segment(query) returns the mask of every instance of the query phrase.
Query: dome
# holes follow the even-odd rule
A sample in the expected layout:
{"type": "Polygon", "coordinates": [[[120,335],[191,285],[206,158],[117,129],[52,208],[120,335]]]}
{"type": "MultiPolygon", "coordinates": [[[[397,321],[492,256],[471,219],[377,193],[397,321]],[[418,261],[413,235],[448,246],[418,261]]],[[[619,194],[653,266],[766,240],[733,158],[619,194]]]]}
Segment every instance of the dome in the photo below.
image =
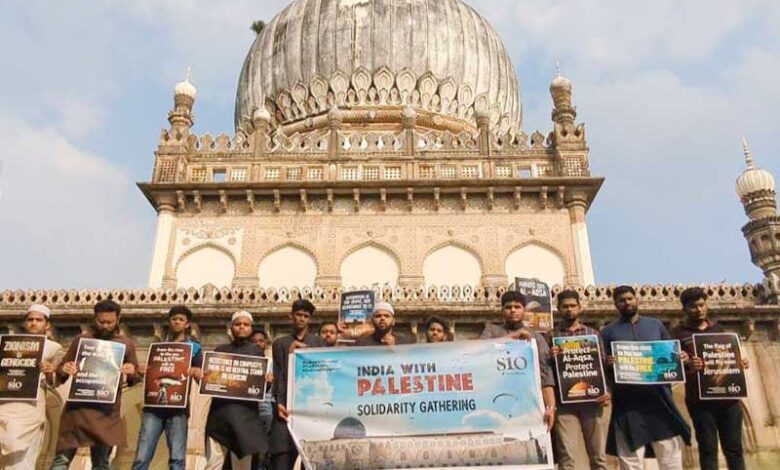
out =
{"type": "Polygon", "coordinates": [[[763,191],[775,192],[775,183],[773,175],[767,171],[753,167],[746,170],[743,173],[738,179],[736,185],[736,189],[738,196],[742,199],[751,194],[763,191]]]}
{"type": "Polygon", "coordinates": [[[494,127],[520,129],[522,121],[522,107],[515,71],[505,48],[497,34],[484,18],[460,0],[295,0],[268,23],[257,37],[245,60],[238,85],[235,116],[237,126],[252,116],[255,109],[264,105],[272,115],[275,124],[285,125],[325,114],[334,104],[343,110],[412,107],[422,114],[426,112],[474,127],[474,114],[478,111],[487,112],[494,127]]]}
{"type": "Polygon", "coordinates": [[[366,437],[366,429],[362,422],[355,418],[351,417],[347,417],[340,421],[334,431],[333,439],[358,439],[366,437]]]}
{"type": "Polygon", "coordinates": [[[188,68],[186,77],[183,81],[176,84],[174,90],[175,95],[184,95],[189,97],[195,99],[197,94],[197,90],[191,82],[191,70],[192,69],[188,68]]]}
{"type": "Polygon", "coordinates": [[[736,185],[736,191],[740,199],[745,199],[748,195],[759,192],[767,191],[774,192],[776,187],[774,178],[770,172],[755,167],[753,161],[747,142],[743,138],[743,145],[747,168],[737,180],[736,185]]]}

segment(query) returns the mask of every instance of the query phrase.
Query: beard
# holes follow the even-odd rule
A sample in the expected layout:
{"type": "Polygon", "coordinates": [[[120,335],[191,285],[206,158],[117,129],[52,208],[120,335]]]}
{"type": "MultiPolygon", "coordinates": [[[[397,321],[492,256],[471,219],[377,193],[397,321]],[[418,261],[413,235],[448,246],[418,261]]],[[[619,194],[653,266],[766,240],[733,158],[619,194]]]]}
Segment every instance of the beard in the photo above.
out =
{"type": "Polygon", "coordinates": [[[98,339],[107,340],[113,338],[115,333],[116,329],[110,329],[112,330],[101,328],[96,328],[94,331],[94,336],[98,339]]]}

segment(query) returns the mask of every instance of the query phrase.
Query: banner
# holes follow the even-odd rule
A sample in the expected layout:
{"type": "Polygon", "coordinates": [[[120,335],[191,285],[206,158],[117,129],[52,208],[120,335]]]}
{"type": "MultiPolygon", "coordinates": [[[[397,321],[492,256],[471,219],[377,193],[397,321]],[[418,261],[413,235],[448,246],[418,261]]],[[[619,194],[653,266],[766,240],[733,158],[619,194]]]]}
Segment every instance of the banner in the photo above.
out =
{"type": "Polygon", "coordinates": [[[84,402],[113,404],[116,400],[122,374],[121,369],[124,358],[126,345],[118,342],[101,340],[91,338],[80,338],[75,360],[78,368],[77,374],[73,376],[67,402],[84,402]]]}
{"type": "Polygon", "coordinates": [[[641,341],[637,342],[619,341],[612,342],[612,351],[615,359],[614,368],[616,383],[630,384],[661,384],[677,382],[685,382],[685,376],[680,355],[680,342],[676,340],[661,340],[659,341],[641,341]]]}
{"type": "Polygon", "coordinates": [[[192,358],[192,345],[184,342],[170,342],[166,343],[154,343],[150,345],[145,378],[144,393],[144,406],[151,407],[180,408],[186,408],[190,385],[189,370],[192,358]]]}
{"type": "Polygon", "coordinates": [[[2,335],[0,339],[0,400],[37,400],[40,386],[41,368],[45,344],[45,337],[37,335],[2,335]]]}
{"type": "Polygon", "coordinates": [[[745,373],[742,364],[742,356],[739,338],[736,333],[712,333],[710,334],[696,334],[692,335],[695,354],[704,361],[704,370],[697,372],[699,398],[703,400],[743,398],[747,397],[747,389],[745,373]]]}
{"type": "Polygon", "coordinates": [[[268,359],[263,357],[217,352],[204,352],[203,373],[199,393],[203,395],[240,400],[261,401],[265,399],[265,376],[268,369],[268,359]]]}
{"type": "Polygon", "coordinates": [[[308,470],[420,468],[463,468],[475,466],[500,469],[553,469],[553,460],[550,436],[543,421],[544,410],[535,341],[486,340],[383,347],[366,347],[299,349],[292,353],[289,368],[288,404],[292,411],[289,428],[308,470]]]}
{"type": "Polygon", "coordinates": [[[559,347],[562,351],[555,357],[558,386],[561,402],[565,404],[569,403],[592,402],[606,393],[606,386],[599,340],[597,335],[585,335],[581,336],[559,337],[553,338],[553,346],[559,347]]]}
{"type": "Polygon", "coordinates": [[[526,297],[525,316],[524,322],[536,330],[542,332],[551,330],[553,323],[551,292],[549,286],[545,283],[536,279],[531,279],[515,277],[515,290],[521,293],[526,297]]]}

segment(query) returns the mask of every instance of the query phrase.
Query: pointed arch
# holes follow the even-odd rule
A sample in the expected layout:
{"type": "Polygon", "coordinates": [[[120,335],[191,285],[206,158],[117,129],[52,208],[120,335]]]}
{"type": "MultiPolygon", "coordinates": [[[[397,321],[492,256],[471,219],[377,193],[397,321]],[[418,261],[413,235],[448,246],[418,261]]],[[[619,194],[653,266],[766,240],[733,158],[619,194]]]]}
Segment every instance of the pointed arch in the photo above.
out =
{"type": "Polygon", "coordinates": [[[319,270],[318,261],[312,250],[300,243],[294,242],[288,242],[268,250],[264,253],[258,266],[258,272],[259,286],[265,288],[272,288],[313,287],[319,270]]]}
{"type": "Polygon", "coordinates": [[[484,272],[483,261],[476,250],[466,244],[454,241],[448,241],[435,246],[428,251],[423,259],[422,269],[425,286],[477,286],[481,284],[482,273],[484,272]]]}
{"type": "Polygon", "coordinates": [[[374,241],[368,241],[359,244],[346,251],[340,262],[340,273],[342,286],[349,287],[371,286],[375,284],[396,286],[401,268],[400,257],[396,251],[390,247],[374,241]]]}
{"type": "Polygon", "coordinates": [[[177,288],[185,288],[192,287],[199,288],[208,283],[218,287],[232,287],[237,265],[235,258],[230,251],[219,245],[210,242],[192,248],[181,255],[177,261],[175,269],[177,288]]]}
{"type": "Polygon", "coordinates": [[[566,257],[555,247],[547,243],[537,240],[529,240],[517,245],[508,251],[504,263],[506,276],[511,282],[516,277],[536,278],[545,282],[551,286],[558,285],[565,285],[568,269],[566,257]]]}

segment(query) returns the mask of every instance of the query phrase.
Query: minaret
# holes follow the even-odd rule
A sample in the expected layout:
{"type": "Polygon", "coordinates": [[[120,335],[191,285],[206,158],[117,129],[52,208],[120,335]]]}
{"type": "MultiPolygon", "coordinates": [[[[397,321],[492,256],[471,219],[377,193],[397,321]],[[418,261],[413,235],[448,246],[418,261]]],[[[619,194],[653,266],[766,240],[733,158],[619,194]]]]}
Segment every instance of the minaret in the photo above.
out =
{"type": "MultiPolygon", "coordinates": [[[[550,84],[550,92],[553,102],[552,120],[554,127],[553,135],[554,147],[558,160],[560,174],[573,177],[580,177],[589,176],[587,157],[588,150],[584,134],[584,125],[575,123],[577,114],[572,102],[572,95],[573,85],[569,79],[561,75],[559,64],[556,64],[556,76],[550,84]]],[[[586,215],[588,208],[588,199],[586,194],[575,191],[567,191],[565,198],[565,203],[570,215],[571,232],[577,271],[576,282],[571,279],[566,279],[569,283],[587,286],[595,284],[595,279],[591,255],[586,219],[586,215]]]]}
{"type": "MultiPolygon", "coordinates": [[[[159,200],[156,206],[157,212],[157,224],[148,285],[151,289],[164,287],[165,267],[168,249],[172,236],[177,202],[172,195],[159,200]]],[[[174,109],[169,112],[168,119],[171,126],[171,133],[176,142],[185,142],[184,138],[189,132],[194,122],[192,111],[195,99],[197,95],[197,90],[191,82],[191,69],[188,68],[185,80],[176,84],[174,88],[174,109]]],[[[177,162],[174,168],[181,168],[183,163],[177,162]]],[[[169,182],[176,181],[178,177],[174,176],[169,182]]],[[[178,169],[174,172],[178,174],[178,169]]]]}
{"type": "Polygon", "coordinates": [[[553,100],[554,108],[552,112],[552,121],[557,124],[573,125],[577,116],[576,109],[572,104],[572,92],[573,86],[571,81],[567,78],[562,76],[560,72],[560,66],[556,62],[556,77],[551,83],[550,88],[550,92],[553,100]]]}
{"type": "Polygon", "coordinates": [[[185,80],[176,84],[174,90],[174,109],[170,111],[168,117],[174,136],[183,135],[188,133],[194,122],[194,117],[192,113],[195,99],[197,95],[197,90],[191,82],[191,68],[188,67],[185,80]]]}
{"type": "Polygon", "coordinates": [[[777,297],[780,293],[780,216],[777,211],[776,190],[775,181],[772,174],[755,166],[747,141],[743,139],[744,154],[747,168],[737,180],[736,185],[736,191],[750,220],[742,229],[744,235],[748,242],[753,263],[762,269],[765,276],[764,284],[772,296],[777,297]]]}

